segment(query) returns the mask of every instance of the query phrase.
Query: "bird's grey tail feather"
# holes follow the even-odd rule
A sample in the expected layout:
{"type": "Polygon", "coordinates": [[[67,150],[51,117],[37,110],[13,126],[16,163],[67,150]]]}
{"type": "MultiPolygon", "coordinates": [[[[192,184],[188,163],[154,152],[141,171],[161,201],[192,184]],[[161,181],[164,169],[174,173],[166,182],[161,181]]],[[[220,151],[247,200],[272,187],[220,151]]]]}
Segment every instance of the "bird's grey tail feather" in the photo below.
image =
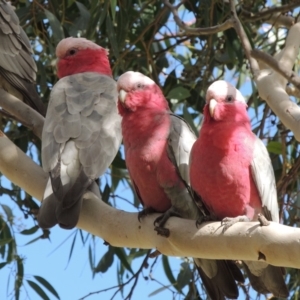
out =
{"type": "MultiPolygon", "coordinates": [[[[259,276],[254,275],[250,270],[247,264],[243,261],[243,265],[249,278],[252,287],[258,292],[264,294],[268,293],[272,293],[276,297],[282,298],[286,298],[290,295],[286,285],[284,281],[284,272],[282,268],[269,265],[262,270],[259,276]]],[[[259,262],[256,264],[260,264],[259,262]]]]}
{"type": "MultiPolygon", "coordinates": [[[[199,259],[194,259],[200,276],[204,285],[209,296],[213,300],[222,300],[226,297],[232,299],[237,299],[239,295],[238,287],[236,281],[244,282],[244,278],[241,272],[237,266],[233,267],[234,262],[230,262],[223,260],[211,260],[211,262],[217,266],[217,271],[214,277],[209,277],[199,265],[199,259]]],[[[205,259],[206,263],[210,261],[205,259]]]]}
{"type": "MultiPolygon", "coordinates": [[[[75,227],[78,222],[79,217],[82,205],[83,197],[84,193],[88,190],[90,190],[95,193],[98,187],[94,180],[91,179],[86,176],[83,170],[82,170],[71,188],[67,192],[62,199],[58,200],[54,193],[44,199],[40,208],[39,213],[37,217],[38,223],[41,228],[48,228],[52,227],[58,223],[61,228],[67,229],[71,229],[75,227]]],[[[99,190],[97,195],[100,195],[99,190]]],[[[55,194],[60,195],[61,193],[55,194]]]]}

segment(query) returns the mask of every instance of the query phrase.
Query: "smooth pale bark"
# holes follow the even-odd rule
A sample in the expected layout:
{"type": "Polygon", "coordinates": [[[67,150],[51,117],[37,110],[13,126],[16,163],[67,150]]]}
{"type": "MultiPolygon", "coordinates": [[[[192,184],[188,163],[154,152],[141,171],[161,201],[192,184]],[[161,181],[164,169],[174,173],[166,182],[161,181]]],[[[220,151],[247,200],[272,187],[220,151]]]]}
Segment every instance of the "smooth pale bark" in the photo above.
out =
{"type": "MultiPolygon", "coordinates": [[[[158,215],[146,216],[140,224],[137,217],[137,213],[130,213],[115,209],[107,205],[93,194],[89,192],[85,196],[79,222],[78,227],[102,238],[113,246],[120,247],[129,247],[149,249],[154,248],[158,249],[161,253],[172,256],[185,256],[222,259],[258,260],[260,253],[264,255],[268,263],[280,266],[300,268],[300,229],[277,224],[272,222],[269,226],[261,227],[258,222],[236,223],[223,234],[220,222],[207,223],[197,228],[194,221],[175,218],[170,218],[166,225],[171,231],[169,239],[158,236],[154,230],[153,222],[158,215]]],[[[0,141],[0,171],[10,180],[41,201],[48,175],[6,137],[1,134],[0,141]]]]}
{"type": "Polygon", "coordinates": [[[25,126],[32,130],[35,135],[41,139],[42,135],[42,131],[44,123],[44,117],[25,103],[14,96],[8,93],[4,90],[0,88],[0,106],[6,111],[12,115],[20,122],[25,126]]]}
{"type": "MultiPolygon", "coordinates": [[[[290,100],[289,96],[286,91],[286,87],[288,80],[272,69],[262,69],[255,77],[255,79],[260,97],[267,102],[270,107],[279,118],[285,126],[293,132],[296,139],[300,142],[300,109],[298,105],[290,100]]],[[[275,58],[286,70],[291,71],[294,65],[299,52],[300,42],[300,23],[298,22],[290,28],[286,41],[286,45],[275,58]]]]}

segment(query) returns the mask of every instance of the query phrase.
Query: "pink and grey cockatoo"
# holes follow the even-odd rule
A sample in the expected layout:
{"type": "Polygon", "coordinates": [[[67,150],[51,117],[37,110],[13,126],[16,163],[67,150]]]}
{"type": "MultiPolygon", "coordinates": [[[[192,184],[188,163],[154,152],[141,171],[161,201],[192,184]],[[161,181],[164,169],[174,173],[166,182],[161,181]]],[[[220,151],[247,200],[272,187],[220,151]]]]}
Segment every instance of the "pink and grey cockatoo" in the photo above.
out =
{"type": "MultiPolygon", "coordinates": [[[[262,214],[269,220],[279,222],[279,216],[275,180],[272,165],[267,151],[262,141],[252,133],[250,120],[247,113],[245,99],[237,89],[225,81],[215,81],[208,89],[206,96],[206,105],[204,109],[204,120],[199,137],[192,148],[190,166],[190,176],[192,188],[201,198],[213,217],[218,220],[222,220],[226,228],[239,220],[258,220],[258,214],[262,214]]],[[[277,297],[287,297],[289,293],[284,281],[282,268],[269,265],[264,262],[254,262],[246,261],[244,264],[251,283],[254,289],[261,293],[272,293],[277,297]]]]}
{"type": "Polygon", "coordinates": [[[51,92],[50,99],[42,135],[42,157],[43,169],[50,174],[43,200],[38,216],[39,225],[43,228],[49,228],[58,223],[62,228],[71,229],[77,224],[82,204],[82,197],[86,190],[93,190],[100,198],[99,189],[94,180],[104,173],[114,158],[119,148],[121,141],[121,119],[117,110],[117,94],[116,83],[113,79],[107,54],[107,50],[90,41],[83,38],[69,38],[62,40],[56,47],[57,65],[57,73],[60,80],[56,83],[51,92]]]}
{"type": "Polygon", "coordinates": [[[19,24],[19,20],[10,3],[3,0],[0,0],[0,87],[26,103],[45,117],[46,109],[37,92],[35,86],[37,68],[32,56],[32,49],[27,35],[19,24]]]}
{"type": "MultiPolygon", "coordinates": [[[[118,107],[122,118],[122,130],[126,164],[136,193],[146,212],[158,212],[165,213],[162,218],[158,218],[155,223],[162,227],[169,216],[174,215],[196,220],[202,216],[202,211],[198,209],[194,201],[189,185],[189,158],[192,145],[196,141],[196,137],[185,121],[171,112],[160,88],[148,77],[138,72],[128,71],[118,78],[117,86],[119,97],[118,107]]],[[[198,267],[199,273],[210,297],[215,300],[238,297],[238,291],[235,279],[243,282],[243,277],[239,269],[233,262],[209,260],[194,258],[195,262],[198,267]]]]}

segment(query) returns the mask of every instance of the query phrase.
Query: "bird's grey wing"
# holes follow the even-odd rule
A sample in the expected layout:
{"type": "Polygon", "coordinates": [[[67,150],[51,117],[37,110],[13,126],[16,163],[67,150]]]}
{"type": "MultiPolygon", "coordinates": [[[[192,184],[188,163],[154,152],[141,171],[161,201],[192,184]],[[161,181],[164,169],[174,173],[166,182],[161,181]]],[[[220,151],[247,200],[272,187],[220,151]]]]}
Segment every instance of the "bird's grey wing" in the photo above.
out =
{"type": "Polygon", "coordinates": [[[186,183],[188,185],[190,185],[189,170],[189,165],[190,153],[193,145],[197,138],[196,137],[193,131],[184,119],[170,112],[170,116],[171,124],[170,131],[168,139],[168,149],[169,157],[173,157],[175,163],[177,167],[181,177],[186,183]]]}
{"type": "Polygon", "coordinates": [[[251,173],[259,193],[262,203],[263,210],[264,214],[267,219],[272,221],[279,222],[279,217],[277,197],[275,178],[273,169],[271,161],[267,150],[265,146],[261,140],[256,137],[254,144],[253,156],[251,164],[251,173]]]}
{"type": "Polygon", "coordinates": [[[22,100],[39,112],[43,115],[45,115],[45,109],[44,105],[36,91],[34,83],[35,84],[37,68],[34,60],[32,56],[32,49],[28,38],[26,34],[19,24],[19,20],[16,14],[10,4],[4,1],[0,1],[0,75],[14,88],[22,94],[23,98],[22,100]]]}
{"type": "MultiPolygon", "coordinates": [[[[65,222],[69,222],[73,207],[75,212],[70,223],[75,224],[74,219],[79,220],[78,207],[82,200],[82,195],[94,180],[103,174],[114,158],[119,148],[121,141],[121,118],[118,113],[116,104],[117,96],[116,83],[110,77],[90,72],[64,77],[54,86],[51,94],[42,137],[42,159],[44,171],[50,172],[51,186],[59,204],[56,210],[56,216],[59,222],[65,228],[71,227],[65,222]],[[61,220],[62,216],[68,216],[68,219],[61,220]],[[67,209],[70,213],[66,214],[67,209]]],[[[51,195],[51,191],[47,192],[46,197],[51,195]]]]}

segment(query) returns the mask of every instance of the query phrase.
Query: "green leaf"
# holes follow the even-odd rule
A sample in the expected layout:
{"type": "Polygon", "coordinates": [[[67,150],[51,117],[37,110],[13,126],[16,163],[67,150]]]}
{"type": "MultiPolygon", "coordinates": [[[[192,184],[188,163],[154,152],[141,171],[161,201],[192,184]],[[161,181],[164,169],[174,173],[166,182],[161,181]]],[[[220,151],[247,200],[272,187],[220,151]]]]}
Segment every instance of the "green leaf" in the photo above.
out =
{"type": "Polygon", "coordinates": [[[115,0],[111,0],[110,3],[111,13],[113,22],[115,22],[115,17],[116,11],[117,1],[115,0]]]}
{"type": "Polygon", "coordinates": [[[172,99],[183,100],[191,96],[189,90],[181,86],[177,87],[176,87],[169,92],[167,96],[167,98],[172,99]]]}
{"type": "Polygon", "coordinates": [[[7,262],[2,262],[4,263],[0,263],[0,269],[1,269],[9,263],[7,262]]]}
{"type": "Polygon", "coordinates": [[[39,236],[30,241],[25,244],[25,246],[33,243],[41,239],[41,236],[39,236]]]}
{"type": "Polygon", "coordinates": [[[124,169],[126,169],[126,163],[124,159],[123,158],[122,160],[121,153],[119,150],[118,153],[115,157],[112,163],[113,166],[117,168],[124,169]]]}
{"type": "Polygon", "coordinates": [[[91,245],[89,245],[88,254],[90,266],[93,271],[94,269],[94,260],[93,258],[91,245]]]}
{"type": "Polygon", "coordinates": [[[164,286],[152,292],[147,296],[149,297],[154,296],[160,293],[161,292],[162,292],[170,288],[172,285],[168,285],[170,286],[164,286]]]}
{"type": "Polygon", "coordinates": [[[177,282],[174,277],[170,267],[169,260],[169,258],[167,256],[163,255],[162,257],[162,261],[165,273],[168,279],[173,286],[178,290],[177,283],[177,282]]]}
{"type": "Polygon", "coordinates": [[[37,275],[36,275],[34,276],[33,276],[37,281],[41,283],[44,287],[48,289],[48,291],[52,293],[57,299],[61,299],[60,298],[57,292],[49,282],[42,277],[37,275]]]}
{"type": "Polygon", "coordinates": [[[20,232],[20,234],[26,235],[30,235],[38,231],[40,227],[38,226],[33,226],[32,228],[28,229],[26,229],[20,232]]]}
{"type": "Polygon", "coordinates": [[[193,131],[197,137],[199,134],[199,132],[196,127],[194,123],[194,121],[192,117],[187,108],[187,107],[186,103],[183,107],[183,116],[184,118],[190,126],[193,131]]]}
{"type": "Polygon", "coordinates": [[[76,229],[76,232],[73,239],[70,250],[69,255],[68,262],[69,264],[74,248],[74,246],[75,244],[78,231],[76,229]]]}
{"type": "Polygon", "coordinates": [[[106,34],[108,35],[109,41],[110,41],[114,56],[117,58],[119,57],[119,52],[118,45],[116,40],[116,36],[112,22],[108,14],[106,17],[106,28],[107,26],[106,34]]]}
{"type": "Polygon", "coordinates": [[[75,3],[78,8],[80,15],[76,20],[73,25],[69,31],[69,34],[72,36],[77,36],[78,32],[85,32],[89,24],[90,20],[90,13],[85,6],[81,3],[77,1],[75,3]]]}
{"type": "Polygon", "coordinates": [[[108,202],[110,195],[110,191],[111,191],[110,187],[106,182],[106,184],[103,191],[101,197],[102,195],[102,199],[105,203],[109,203],[108,202]]]}
{"type": "Polygon", "coordinates": [[[124,267],[133,274],[133,270],[132,270],[130,265],[127,260],[127,255],[124,249],[125,248],[114,248],[115,254],[117,255],[121,262],[123,266],[124,267]]]}
{"type": "Polygon", "coordinates": [[[15,291],[19,298],[20,290],[20,289],[23,283],[24,272],[23,259],[18,256],[16,258],[17,271],[15,281],[15,291]]]}
{"type": "Polygon", "coordinates": [[[105,273],[113,263],[114,259],[114,248],[110,246],[109,246],[107,251],[100,260],[95,269],[95,273],[102,272],[100,273],[105,273]]]}
{"type": "Polygon", "coordinates": [[[64,38],[64,35],[62,27],[59,21],[56,16],[46,9],[44,9],[44,10],[46,17],[49,21],[52,31],[53,36],[56,43],[57,43],[64,38]]]}
{"type": "Polygon", "coordinates": [[[279,155],[282,154],[283,149],[282,147],[282,143],[275,141],[270,141],[267,146],[267,149],[270,153],[279,154],[279,155]]]}
{"type": "Polygon", "coordinates": [[[41,298],[41,299],[46,300],[50,299],[44,291],[39,285],[34,282],[30,280],[26,280],[29,285],[41,298]]]}
{"type": "Polygon", "coordinates": [[[14,238],[9,238],[7,239],[1,239],[0,242],[0,246],[6,245],[6,244],[10,243],[13,239],[14,238]]]}
{"type": "Polygon", "coordinates": [[[181,265],[181,269],[178,275],[177,280],[178,287],[181,291],[186,285],[190,284],[189,283],[192,278],[192,274],[189,263],[185,262],[184,261],[181,265]]]}
{"type": "Polygon", "coordinates": [[[12,224],[14,217],[12,211],[10,207],[4,204],[1,204],[2,207],[7,217],[8,222],[11,224],[12,224]]]}

